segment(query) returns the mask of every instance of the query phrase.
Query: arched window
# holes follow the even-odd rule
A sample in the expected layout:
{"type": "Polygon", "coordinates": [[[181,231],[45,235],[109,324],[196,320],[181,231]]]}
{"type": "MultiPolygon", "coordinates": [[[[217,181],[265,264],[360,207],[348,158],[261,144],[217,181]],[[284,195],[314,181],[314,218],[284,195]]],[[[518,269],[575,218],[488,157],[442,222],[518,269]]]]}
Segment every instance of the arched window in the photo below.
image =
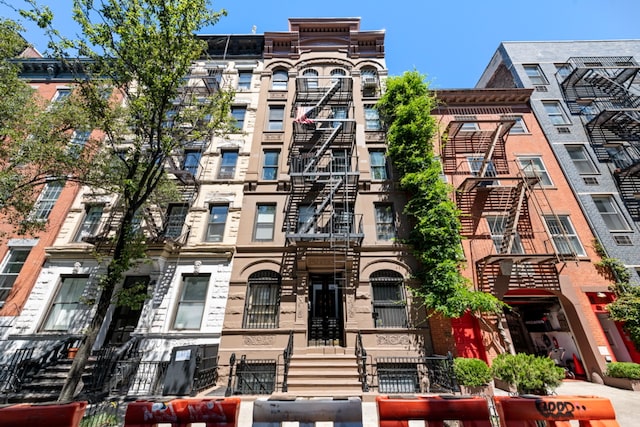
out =
{"type": "Polygon", "coordinates": [[[372,90],[378,87],[378,78],[377,73],[375,69],[371,67],[366,67],[361,70],[361,76],[362,88],[365,90],[372,90]]]}
{"type": "Polygon", "coordinates": [[[338,81],[338,77],[342,77],[346,76],[346,74],[345,70],[337,68],[331,70],[330,75],[332,76],[331,83],[336,83],[334,82],[338,81]]]}
{"type": "Polygon", "coordinates": [[[313,69],[306,69],[302,74],[305,79],[307,86],[308,89],[313,89],[318,88],[318,75],[319,75],[317,71],[313,69]]]}
{"type": "Polygon", "coordinates": [[[288,72],[285,70],[280,69],[273,72],[271,90],[287,90],[288,72]]]}
{"type": "Polygon", "coordinates": [[[405,328],[408,324],[407,318],[406,301],[402,275],[394,271],[388,270],[379,270],[371,274],[370,281],[373,297],[373,310],[374,324],[376,328],[405,328]]]}
{"type": "Polygon", "coordinates": [[[249,329],[258,329],[277,328],[279,311],[281,282],[280,275],[276,272],[268,270],[262,270],[250,275],[247,289],[243,327],[249,329]]]}

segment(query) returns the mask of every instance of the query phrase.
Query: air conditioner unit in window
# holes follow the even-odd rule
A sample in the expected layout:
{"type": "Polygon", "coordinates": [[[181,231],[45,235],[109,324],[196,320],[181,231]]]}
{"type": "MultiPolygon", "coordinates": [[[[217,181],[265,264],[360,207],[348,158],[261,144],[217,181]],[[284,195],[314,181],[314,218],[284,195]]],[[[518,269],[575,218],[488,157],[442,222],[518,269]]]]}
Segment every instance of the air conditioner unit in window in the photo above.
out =
{"type": "Polygon", "coordinates": [[[365,88],[373,88],[377,87],[377,83],[378,83],[376,76],[366,75],[362,77],[362,86],[365,88]]]}

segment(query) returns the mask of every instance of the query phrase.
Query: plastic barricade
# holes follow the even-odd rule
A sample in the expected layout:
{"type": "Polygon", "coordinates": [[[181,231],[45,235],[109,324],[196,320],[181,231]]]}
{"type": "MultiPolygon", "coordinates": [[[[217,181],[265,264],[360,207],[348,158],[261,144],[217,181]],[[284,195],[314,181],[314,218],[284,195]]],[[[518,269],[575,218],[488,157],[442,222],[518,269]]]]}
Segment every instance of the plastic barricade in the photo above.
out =
{"type": "Polygon", "coordinates": [[[433,396],[412,396],[408,397],[400,396],[378,396],[376,400],[380,427],[409,427],[409,420],[419,420],[424,421],[427,427],[443,427],[446,421],[459,421],[463,427],[492,427],[488,403],[483,397],[433,396]]]}
{"type": "Polygon", "coordinates": [[[494,399],[501,422],[501,427],[537,427],[536,421],[546,421],[547,427],[567,427],[572,426],[571,421],[575,420],[579,422],[580,427],[619,427],[612,404],[609,399],[589,396],[543,396],[519,397],[495,396],[494,399]]]}
{"type": "Polygon", "coordinates": [[[20,404],[8,406],[0,408],[0,427],[8,427],[12,426],[27,427],[77,427],[85,412],[87,406],[87,402],[73,402],[65,404],[20,404]]]}
{"type": "Polygon", "coordinates": [[[192,423],[203,423],[208,427],[236,427],[240,408],[240,398],[203,398],[201,399],[175,399],[165,402],[137,401],[129,404],[125,415],[125,427],[131,427],[154,426],[158,424],[169,424],[173,427],[179,427],[186,426],[192,423]]]}
{"type": "Polygon", "coordinates": [[[300,427],[307,427],[312,426],[317,422],[323,422],[332,421],[334,427],[362,427],[362,405],[360,397],[351,397],[346,399],[328,398],[318,398],[282,400],[274,399],[259,399],[253,402],[253,427],[280,427],[282,422],[298,421],[300,427]]]}

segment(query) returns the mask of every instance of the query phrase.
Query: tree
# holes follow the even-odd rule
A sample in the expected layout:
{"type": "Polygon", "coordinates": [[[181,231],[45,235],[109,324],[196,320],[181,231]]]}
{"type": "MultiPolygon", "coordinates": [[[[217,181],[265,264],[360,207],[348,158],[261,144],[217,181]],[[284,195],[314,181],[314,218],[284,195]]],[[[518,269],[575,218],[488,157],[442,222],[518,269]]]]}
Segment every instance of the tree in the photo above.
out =
{"type": "Polygon", "coordinates": [[[0,32],[4,35],[0,39],[0,213],[3,217],[3,221],[12,225],[18,235],[33,234],[43,229],[46,223],[30,216],[41,186],[49,180],[79,180],[88,170],[90,149],[79,151],[70,143],[73,137],[73,129],[92,128],[90,117],[86,114],[81,97],[76,93],[60,102],[50,105],[37,94],[36,90],[20,79],[20,61],[15,58],[28,46],[19,33],[24,29],[13,21],[2,19],[0,23],[0,32]]]}
{"type": "MultiPolygon", "coordinates": [[[[196,37],[198,31],[217,22],[226,12],[209,10],[209,0],[106,0],[99,2],[88,0],[73,0],[74,19],[80,26],[83,37],[76,41],[65,40],[52,46],[64,61],[79,55],[91,60],[90,78],[78,82],[79,90],[86,102],[87,109],[105,135],[104,149],[97,153],[93,160],[93,174],[84,181],[118,195],[121,217],[114,235],[112,256],[107,262],[106,272],[100,279],[100,294],[96,301],[95,313],[86,331],[85,339],[75,358],[59,400],[67,401],[72,399],[91,351],[110,305],[117,300],[124,273],[144,257],[145,238],[135,230],[136,216],[144,206],[156,197],[168,181],[166,163],[177,150],[194,140],[211,138],[214,133],[225,134],[232,128],[229,113],[233,92],[218,90],[207,96],[180,89],[192,84],[184,80],[196,60],[202,58],[207,44],[196,37]],[[126,101],[115,105],[112,98],[103,96],[108,88],[114,88],[126,101]],[[75,48],[75,55],[69,54],[70,48],[75,48]]],[[[51,30],[49,34],[58,35],[51,27],[51,15],[47,8],[34,8],[24,13],[51,30]]],[[[201,78],[206,81],[210,77],[205,74],[201,78]]]]}
{"type": "Polygon", "coordinates": [[[388,157],[400,177],[400,186],[410,197],[404,211],[415,224],[407,240],[420,264],[420,269],[414,273],[420,284],[413,292],[423,300],[427,308],[448,317],[459,317],[468,310],[472,312],[500,312],[504,304],[492,295],[471,289],[467,279],[460,273],[464,255],[461,244],[459,212],[451,198],[452,188],[441,179],[441,166],[433,151],[432,141],[437,127],[435,120],[430,114],[437,102],[420,73],[413,71],[387,80],[387,89],[377,105],[381,117],[388,127],[388,157]]]}

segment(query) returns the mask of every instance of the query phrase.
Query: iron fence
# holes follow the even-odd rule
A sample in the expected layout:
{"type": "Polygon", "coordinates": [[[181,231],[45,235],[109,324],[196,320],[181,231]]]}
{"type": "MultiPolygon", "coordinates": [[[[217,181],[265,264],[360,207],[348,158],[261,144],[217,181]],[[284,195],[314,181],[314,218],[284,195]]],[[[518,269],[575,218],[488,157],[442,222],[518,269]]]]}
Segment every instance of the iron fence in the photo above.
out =
{"type": "Polygon", "coordinates": [[[375,371],[374,376],[377,380],[378,393],[404,393],[459,392],[460,389],[453,371],[453,359],[450,354],[446,356],[412,357],[381,357],[375,359],[375,371]]]}

